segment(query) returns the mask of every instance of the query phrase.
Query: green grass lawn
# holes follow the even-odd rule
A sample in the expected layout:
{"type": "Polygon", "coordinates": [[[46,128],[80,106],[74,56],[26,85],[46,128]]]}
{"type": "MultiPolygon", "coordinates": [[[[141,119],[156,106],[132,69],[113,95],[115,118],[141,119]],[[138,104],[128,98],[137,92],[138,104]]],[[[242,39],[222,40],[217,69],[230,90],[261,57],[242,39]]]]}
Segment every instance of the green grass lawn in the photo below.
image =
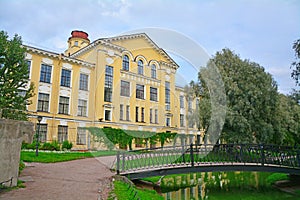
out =
{"type": "Polygon", "coordinates": [[[87,158],[103,156],[116,155],[116,151],[106,151],[86,152],[39,152],[39,156],[36,156],[34,151],[21,151],[21,157],[20,159],[25,162],[32,162],[51,163],[60,162],[73,160],[87,158]]]}
{"type": "MultiPolygon", "coordinates": [[[[128,199],[132,199],[151,200],[163,200],[164,198],[157,193],[157,192],[153,190],[143,189],[139,189],[134,186],[131,186],[127,183],[120,181],[115,181],[114,184],[114,190],[112,191],[118,199],[123,200],[128,199]]],[[[114,198],[109,198],[109,200],[111,200],[114,198]]]]}

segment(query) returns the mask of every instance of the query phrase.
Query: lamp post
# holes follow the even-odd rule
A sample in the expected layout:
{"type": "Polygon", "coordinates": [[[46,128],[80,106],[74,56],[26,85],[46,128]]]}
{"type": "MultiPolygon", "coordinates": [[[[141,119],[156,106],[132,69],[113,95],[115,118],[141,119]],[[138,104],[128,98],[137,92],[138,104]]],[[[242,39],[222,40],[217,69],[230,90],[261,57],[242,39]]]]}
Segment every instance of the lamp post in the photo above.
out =
{"type": "Polygon", "coordinates": [[[38,125],[37,129],[36,140],[36,156],[38,156],[38,152],[39,140],[39,135],[40,123],[42,119],[42,116],[38,116],[37,118],[38,122],[37,126],[38,125]]]}

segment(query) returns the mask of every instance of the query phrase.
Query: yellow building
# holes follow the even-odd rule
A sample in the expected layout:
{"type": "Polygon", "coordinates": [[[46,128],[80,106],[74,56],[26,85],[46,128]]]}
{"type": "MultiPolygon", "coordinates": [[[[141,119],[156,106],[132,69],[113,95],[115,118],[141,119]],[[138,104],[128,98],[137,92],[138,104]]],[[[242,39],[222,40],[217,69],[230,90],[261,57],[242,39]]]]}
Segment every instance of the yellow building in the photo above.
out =
{"type": "Polygon", "coordinates": [[[64,54],[55,53],[33,47],[26,46],[27,51],[26,58],[30,67],[30,81],[35,84],[35,95],[32,100],[32,104],[28,106],[28,110],[31,115],[31,120],[35,122],[38,115],[43,117],[40,128],[40,138],[42,142],[57,140],[61,142],[65,140],[72,141],[74,149],[88,149],[93,148],[93,142],[89,134],[79,127],[104,127],[121,128],[127,130],[143,130],[157,132],[166,131],[196,135],[198,132],[195,124],[188,124],[186,118],[189,108],[196,107],[196,101],[187,101],[183,89],[175,85],[175,74],[179,67],[167,53],[159,47],[144,33],[119,36],[108,38],[102,38],[90,43],[87,32],[79,31],[72,31],[71,36],[68,40],[68,48],[64,54]]]}

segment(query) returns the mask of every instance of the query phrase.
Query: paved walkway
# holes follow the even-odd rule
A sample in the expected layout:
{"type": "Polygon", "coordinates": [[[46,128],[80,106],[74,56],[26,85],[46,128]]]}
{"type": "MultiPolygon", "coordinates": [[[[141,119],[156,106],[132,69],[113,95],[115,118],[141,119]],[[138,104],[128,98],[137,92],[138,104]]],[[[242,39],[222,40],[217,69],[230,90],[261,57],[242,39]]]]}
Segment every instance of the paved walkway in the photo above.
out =
{"type": "Polygon", "coordinates": [[[28,166],[23,170],[20,179],[26,180],[25,184],[26,188],[22,188],[1,194],[0,195],[0,199],[11,200],[61,200],[82,200],[89,199],[87,200],[107,199],[110,189],[111,179],[114,174],[108,169],[112,166],[115,156],[106,156],[108,157],[91,158],[65,162],[47,164],[39,163],[27,163],[28,166]]]}

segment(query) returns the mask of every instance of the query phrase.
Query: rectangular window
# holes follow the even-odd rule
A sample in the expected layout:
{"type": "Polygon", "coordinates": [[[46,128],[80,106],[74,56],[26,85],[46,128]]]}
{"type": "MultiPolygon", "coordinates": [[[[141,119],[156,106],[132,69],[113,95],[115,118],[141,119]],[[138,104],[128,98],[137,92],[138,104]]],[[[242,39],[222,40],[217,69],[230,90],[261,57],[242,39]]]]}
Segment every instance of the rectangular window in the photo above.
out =
{"type": "Polygon", "coordinates": [[[139,113],[138,109],[139,111],[139,107],[136,107],[136,122],[138,122],[138,117],[139,113]]]}
{"type": "Polygon", "coordinates": [[[49,110],[49,94],[39,93],[38,96],[38,104],[37,111],[48,112],[49,110]]]}
{"type": "Polygon", "coordinates": [[[18,91],[18,95],[22,97],[25,97],[26,96],[26,92],[28,91],[20,89],[18,91]]]}
{"type": "Polygon", "coordinates": [[[130,107],[128,104],[126,107],[126,120],[129,121],[130,121],[130,107]]]}
{"type": "Polygon", "coordinates": [[[184,127],[184,115],[182,114],[180,114],[180,127],[184,127]]]}
{"type": "Polygon", "coordinates": [[[70,87],[71,75],[71,71],[66,69],[62,69],[61,76],[61,86],[68,87],[70,87]]]}
{"type": "Polygon", "coordinates": [[[59,114],[69,114],[69,97],[65,97],[61,96],[59,98],[59,114]]]}
{"type": "Polygon", "coordinates": [[[124,81],[121,80],[121,88],[120,95],[123,96],[129,97],[130,95],[130,82],[124,81]]]}
{"type": "Polygon", "coordinates": [[[158,109],[155,109],[155,123],[158,124],[158,109]]]}
{"type": "Polygon", "coordinates": [[[124,107],[123,104],[120,104],[120,120],[123,120],[123,114],[124,110],[123,112],[124,107]]]}
{"type": "Polygon", "coordinates": [[[77,145],[85,145],[86,143],[86,130],[82,128],[78,128],[77,131],[77,142],[76,140],[77,145]]]}
{"type": "Polygon", "coordinates": [[[180,108],[184,108],[184,96],[182,94],[180,97],[180,108]]]}
{"type": "Polygon", "coordinates": [[[40,82],[50,83],[51,81],[51,75],[52,67],[48,65],[43,64],[41,65],[40,78],[40,82]]]}
{"type": "Polygon", "coordinates": [[[40,124],[39,127],[39,141],[42,142],[46,142],[47,140],[47,124],[40,124]]]}
{"type": "Polygon", "coordinates": [[[111,121],[111,110],[105,110],[105,121],[111,121]]]}
{"type": "Polygon", "coordinates": [[[26,60],[28,68],[28,77],[30,80],[30,76],[31,64],[31,60],[26,60]]]}
{"type": "Polygon", "coordinates": [[[170,110],[170,82],[167,82],[166,80],[165,85],[165,100],[166,108],[164,109],[169,110],[170,110]]]}
{"type": "Polygon", "coordinates": [[[58,143],[64,143],[62,142],[68,140],[68,126],[66,126],[58,125],[58,143]]]}
{"type": "Polygon", "coordinates": [[[171,120],[168,116],[166,119],[166,126],[169,127],[171,126],[171,120]]]}
{"type": "Polygon", "coordinates": [[[152,114],[153,110],[151,108],[150,110],[150,123],[153,123],[152,114]]]}
{"type": "Polygon", "coordinates": [[[187,124],[189,124],[189,128],[193,128],[194,127],[194,123],[192,121],[187,124]]]}
{"type": "Polygon", "coordinates": [[[79,89],[81,90],[88,91],[88,84],[89,76],[85,74],[82,74],[81,72],[80,76],[80,80],[79,89]]]}
{"type": "Polygon", "coordinates": [[[150,88],[150,100],[155,101],[157,101],[157,88],[151,87],[150,88]]]}
{"type": "Polygon", "coordinates": [[[188,110],[191,111],[192,109],[192,100],[190,98],[188,101],[188,110]]]}
{"type": "Polygon", "coordinates": [[[88,101],[84,100],[79,99],[78,102],[78,108],[77,115],[80,116],[87,116],[87,102],[88,101]]]}
{"type": "Polygon", "coordinates": [[[141,111],[141,122],[144,122],[144,108],[142,106],[141,111]]]}
{"type": "Polygon", "coordinates": [[[140,99],[144,99],[144,85],[141,85],[137,84],[136,87],[136,98],[140,99]]]}
{"type": "Polygon", "coordinates": [[[112,97],[113,81],[113,67],[110,66],[106,66],[105,75],[105,80],[104,97],[104,101],[107,102],[112,102],[112,97]]]}

